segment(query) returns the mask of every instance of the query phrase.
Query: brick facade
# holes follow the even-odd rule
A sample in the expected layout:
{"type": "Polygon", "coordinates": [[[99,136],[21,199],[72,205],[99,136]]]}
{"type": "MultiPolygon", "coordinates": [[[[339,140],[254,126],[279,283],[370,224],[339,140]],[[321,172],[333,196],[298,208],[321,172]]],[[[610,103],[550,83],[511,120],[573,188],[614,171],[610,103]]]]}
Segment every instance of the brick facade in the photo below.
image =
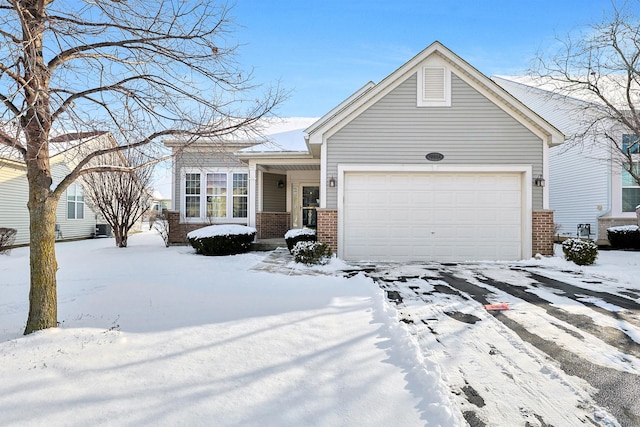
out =
{"type": "Polygon", "coordinates": [[[317,209],[317,240],[328,245],[334,253],[337,253],[338,247],[338,214],[337,210],[325,209],[317,209]]]}
{"type": "Polygon", "coordinates": [[[257,239],[283,238],[290,226],[290,213],[286,212],[256,212],[256,219],[257,239]]]}
{"type": "Polygon", "coordinates": [[[536,211],[534,210],[532,214],[532,254],[534,255],[538,254],[552,256],[553,254],[554,232],[554,212],[551,210],[542,210],[536,211]]]}
{"type": "Polygon", "coordinates": [[[180,212],[176,211],[165,211],[167,218],[169,230],[169,245],[182,245],[187,244],[187,240],[186,235],[191,231],[210,225],[209,223],[193,224],[180,223],[180,212]]]}
{"type": "Polygon", "coordinates": [[[622,218],[602,217],[598,217],[598,238],[597,245],[610,245],[607,233],[607,229],[613,227],[631,225],[638,225],[640,222],[637,218],[622,218]]]}

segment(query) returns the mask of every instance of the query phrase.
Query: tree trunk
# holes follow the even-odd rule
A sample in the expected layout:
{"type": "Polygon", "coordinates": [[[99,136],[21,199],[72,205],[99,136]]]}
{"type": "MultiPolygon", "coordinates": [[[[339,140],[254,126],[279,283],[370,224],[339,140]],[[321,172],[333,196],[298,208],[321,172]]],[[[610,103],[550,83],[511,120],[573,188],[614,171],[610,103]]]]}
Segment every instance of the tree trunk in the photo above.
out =
{"type": "Polygon", "coordinates": [[[57,327],[57,294],[56,273],[58,267],[55,254],[55,242],[56,200],[48,198],[44,200],[36,200],[31,196],[28,204],[30,216],[30,278],[29,313],[24,335],[29,334],[35,331],[53,327],[57,327]]]}
{"type": "Polygon", "coordinates": [[[121,224],[119,224],[115,227],[113,227],[113,230],[116,246],[123,248],[127,248],[127,242],[128,234],[127,230],[125,226],[121,224]]]}

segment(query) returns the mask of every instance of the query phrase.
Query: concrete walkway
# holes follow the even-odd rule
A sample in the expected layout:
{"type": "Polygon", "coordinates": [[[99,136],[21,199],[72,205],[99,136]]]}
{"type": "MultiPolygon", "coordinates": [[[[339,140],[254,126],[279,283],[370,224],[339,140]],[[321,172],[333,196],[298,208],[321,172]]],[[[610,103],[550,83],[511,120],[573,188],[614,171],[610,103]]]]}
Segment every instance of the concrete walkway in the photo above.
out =
{"type": "Polygon", "coordinates": [[[336,272],[328,271],[322,271],[315,269],[312,267],[307,267],[302,264],[295,262],[287,247],[279,247],[270,253],[258,264],[251,268],[256,271],[262,271],[293,276],[296,275],[332,275],[336,272]]]}

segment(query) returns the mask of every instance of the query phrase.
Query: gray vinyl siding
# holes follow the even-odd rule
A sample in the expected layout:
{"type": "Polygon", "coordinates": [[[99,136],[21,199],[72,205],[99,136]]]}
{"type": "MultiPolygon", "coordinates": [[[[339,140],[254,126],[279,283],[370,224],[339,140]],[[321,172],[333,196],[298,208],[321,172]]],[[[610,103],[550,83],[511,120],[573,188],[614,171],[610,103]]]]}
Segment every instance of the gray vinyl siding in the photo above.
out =
{"type": "MultiPolygon", "coordinates": [[[[417,78],[415,74],[354,119],[327,140],[327,176],[337,176],[337,164],[433,164],[424,158],[428,152],[441,152],[445,158],[438,164],[472,165],[523,164],[532,166],[534,176],[542,174],[543,152],[543,141],[469,85],[452,73],[452,107],[416,107],[417,78]]],[[[327,188],[327,208],[337,208],[337,188],[327,188]]],[[[541,209],[543,205],[541,188],[533,187],[533,209],[541,209]]]]}
{"type": "Polygon", "coordinates": [[[262,212],[286,212],[286,175],[263,173],[262,178],[262,183],[263,187],[262,191],[263,197],[263,205],[262,212]],[[278,180],[282,180],[285,184],[285,188],[278,188],[278,180]]]}
{"type": "Polygon", "coordinates": [[[181,211],[182,207],[182,194],[181,194],[183,174],[184,169],[200,169],[205,172],[212,169],[233,168],[248,168],[246,164],[242,162],[232,153],[222,151],[218,148],[214,148],[209,150],[203,149],[196,149],[184,152],[174,158],[175,166],[175,175],[173,180],[174,192],[175,197],[173,201],[174,210],[181,211]]]}

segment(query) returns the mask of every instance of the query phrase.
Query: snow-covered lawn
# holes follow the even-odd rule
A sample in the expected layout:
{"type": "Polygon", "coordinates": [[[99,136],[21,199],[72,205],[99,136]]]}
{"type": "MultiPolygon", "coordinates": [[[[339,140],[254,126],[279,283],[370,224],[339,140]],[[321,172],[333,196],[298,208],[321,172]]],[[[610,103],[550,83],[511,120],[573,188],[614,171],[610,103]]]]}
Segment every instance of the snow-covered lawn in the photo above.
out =
{"type": "Polygon", "coordinates": [[[459,425],[460,415],[452,410],[436,371],[422,369],[425,365],[400,326],[387,315],[381,291],[363,276],[349,279],[327,275],[288,275],[250,270],[266,256],[264,252],[225,257],[196,256],[189,247],[165,248],[160,237],[152,232],[131,236],[127,249],[115,248],[112,238],[57,244],[60,328],[22,337],[28,306],[28,248],[14,249],[10,256],[0,256],[0,426],[120,425],[251,426],[423,425],[428,422],[443,425],[459,425]]]}
{"type": "MultiPolygon", "coordinates": [[[[28,248],[14,249],[10,256],[0,256],[0,425],[23,426],[93,425],[338,426],[451,426],[466,425],[459,404],[455,402],[442,371],[454,360],[442,360],[429,349],[431,337],[419,343],[373,280],[361,274],[348,279],[332,272],[346,266],[337,260],[319,271],[297,266],[288,273],[253,270],[269,253],[252,253],[227,257],[197,257],[189,247],[165,248],[160,237],[151,232],[130,236],[128,249],[115,248],[112,238],[57,244],[60,328],[22,337],[28,306],[28,248]]],[[[557,257],[523,262],[523,267],[544,269],[549,275],[606,278],[627,289],[640,289],[640,252],[601,252],[596,266],[578,267],[557,257]]],[[[534,349],[515,343],[508,360],[546,363],[534,349]]],[[[570,390],[566,396],[549,396],[551,403],[585,396],[570,390]]],[[[566,384],[562,371],[550,367],[545,375],[558,378],[558,384],[566,384]]],[[[501,332],[486,322],[479,334],[501,332]]],[[[517,405],[517,396],[504,395],[504,400],[517,405]]],[[[471,352],[471,347],[459,348],[460,355],[471,352]]],[[[613,421],[604,415],[603,424],[613,421]]]]}

